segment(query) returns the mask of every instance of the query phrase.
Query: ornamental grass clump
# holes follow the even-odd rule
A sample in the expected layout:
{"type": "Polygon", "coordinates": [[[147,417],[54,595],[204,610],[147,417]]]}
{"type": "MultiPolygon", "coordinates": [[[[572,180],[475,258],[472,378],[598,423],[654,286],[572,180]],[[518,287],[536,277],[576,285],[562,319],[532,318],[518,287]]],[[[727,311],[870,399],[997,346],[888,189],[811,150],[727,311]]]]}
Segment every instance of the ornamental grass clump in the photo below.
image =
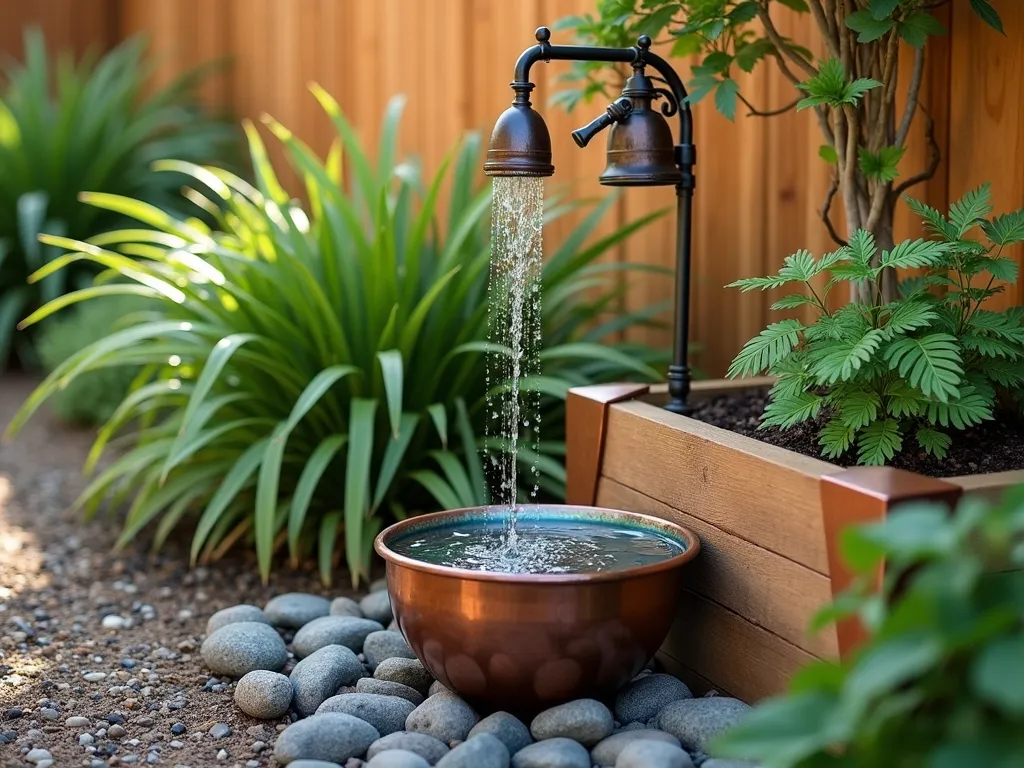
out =
{"type": "Polygon", "coordinates": [[[937,240],[907,240],[880,254],[871,233],[858,230],[847,246],[817,259],[803,249],[788,257],[777,276],[740,280],[730,285],[746,291],[796,286],[802,289],[773,303],[773,311],[810,307],[819,315],[809,326],[794,318],[773,323],[744,345],[728,371],[730,378],[768,373],[777,377],[760,426],[786,429],[813,419],[823,423],[818,433],[822,456],[835,460],[854,450],[858,464],[883,465],[912,443],[940,460],[946,455],[956,433],[991,419],[1003,402],[1024,402],[1024,309],[1015,307],[1001,313],[984,308],[984,302],[1018,280],[1018,263],[1002,254],[1006,247],[1024,241],[1024,209],[993,218],[989,186],[972,191],[951,207],[948,217],[915,199],[907,201],[937,240]],[[855,302],[831,311],[827,305],[828,293],[839,284],[859,281],[871,287],[869,303],[855,302]],[[886,303],[882,298],[881,275],[886,268],[917,269],[922,273],[900,283],[900,299],[886,303]],[[823,287],[815,289],[819,275],[828,277],[823,287]]]}
{"type": "MultiPolygon", "coordinates": [[[[280,183],[256,128],[246,125],[256,185],[221,169],[176,161],[160,162],[156,170],[191,176],[187,197],[216,220],[215,228],[128,197],[94,193],[82,195],[88,205],[136,219],[144,225],[80,240],[49,236],[43,240],[65,252],[32,276],[37,281],[84,260],[104,268],[95,285],[56,300],[25,320],[29,325],[80,299],[127,293],[149,296],[150,305],[134,325],[118,329],[71,356],[48,376],[11,422],[13,432],[50,396],[88,371],[115,366],[141,367],[131,390],[99,433],[85,468],[91,472],[116,435],[122,451],[85,489],[79,501],[91,514],[102,504],[128,503],[120,545],[152,526],[157,547],[179,526],[193,527],[191,560],[213,560],[236,543],[255,548],[260,575],[266,580],[276,553],[286,548],[295,563],[315,554],[324,580],[329,581],[340,536],[353,580],[367,579],[373,538],[387,521],[418,511],[487,502],[476,434],[482,434],[487,316],[490,190],[478,186],[479,140],[470,135],[424,189],[415,163],[398,161],[396,152],[401,100],[390,103],[381,133],[378,158],[368,157],[333,97],[316,87],[313,91],[339,134],[325,161],[272,118],[266,122],[303,185],[307,204],[292,198],[280,183]]],[[[657,379],[661,353],[616,343],[617,332],[648,320],[658,308],[595,323],[619,293],[616,266],[596,263],[603,254],[658,214],[652,214],[598,240],[589,239],[611,199],[596,206],[544,264],[544,376],[526,384],[543,393],[547,432],[538,454],[519,456],[539,469],[542,488],[553,497],[564,494],[563,443],[557,440],[562,401],[569,386],[633,377],[657,379]]]]}

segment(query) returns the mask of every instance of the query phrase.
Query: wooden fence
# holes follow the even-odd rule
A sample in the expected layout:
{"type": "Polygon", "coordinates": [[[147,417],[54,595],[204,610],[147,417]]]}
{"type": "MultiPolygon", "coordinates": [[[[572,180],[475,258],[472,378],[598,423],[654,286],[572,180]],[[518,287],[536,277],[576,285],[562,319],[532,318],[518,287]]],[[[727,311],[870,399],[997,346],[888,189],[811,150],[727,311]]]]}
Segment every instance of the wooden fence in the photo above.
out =
{"type": "MultiPolygon", "coordinates": [[[[398,92],[408,95],[402,149],[418,154],[430,171],[467,128],[487,132],[512,95],[507,87],[517,54],[533,42],[533,29],[570,14],[594,10],[594,0],[127,0],[1,0],[0,51],[19,55],[22,24],[39,23],[54,43],[80,50],[138,33],[148,34],[159,65],[158,79],[165,80],[187,67],[227,55],[231,66],[204,87],[209,104],[252,119],[268,112],[322,152],[328,146],[332,130],[306,86],[314,80],[334,94],[371,147],[387,100],[398,92]]],[[[821,139],[812,117],[805,113],[766,119],[739,117],[731,124],[704,103],[697,106],[695,137],[699,152],[695,213],[693,337],[702,347],[696,362],[710,373],[721,373],[741,344],[767,322],[769,296],[738,294],[722,287],[738,277],[766,274],[776,269],[784,256],[803,246],[819,253],[832,245],[816,213],[828,187],[828,169],[817,155],[821,139]]],[[[967,0],[955,0],[944,18],[952,34],[930,45],[922,100],[934,117],[944,160],[934,179],[914,192],[939,208],[982,181],[991,181],[998,210],[1024,205],[1024,1],[994,0],[1007,27],[1004,39],[973,17],[967,0]]],[[[552,134],[557,172],[548,190],[567,187],[581,197],[608,193],[596,183],[605,160],[600,145],[580,151],[568,134],[604,107],[596,103],[569,115],[545,102],[558,87],[554,80],[566,64],[536,66],[537,98],[552,134]]],[[[615,258],[672,266],[674,225],[667,216],[633,238],[615,258]]],[[[604,231],[672,202],[672,189],[627,190],[602,226],[604,231]]],[[[793,99],[792,87],[768,65],[742,81],[743,92],[762,108],[779,107],[793,99]]],[[[630,277],[625,306],[637,307],[672,298],[671,278],[642,275],[630,277]]],[[[899,167],[905,176],[916,172],[926,161],[920,119],[916,120],[917,139],[899,167]]],[[[780,18],[783,33],[802,41],[815,41],[809,18],[780,18]]],[[[1004,303],[1020,304],[1024,291],[1016,287],[999,298],[1004,303]]],[[[646,341],[665,345],[669,333],[651,330],[643,334],[646,341]]],[[[914,233],[906,210],[901,211],[897,235],[914,233]]],[[[547,234],[549,246],[565,234],[566,222],[547,234]]]]}

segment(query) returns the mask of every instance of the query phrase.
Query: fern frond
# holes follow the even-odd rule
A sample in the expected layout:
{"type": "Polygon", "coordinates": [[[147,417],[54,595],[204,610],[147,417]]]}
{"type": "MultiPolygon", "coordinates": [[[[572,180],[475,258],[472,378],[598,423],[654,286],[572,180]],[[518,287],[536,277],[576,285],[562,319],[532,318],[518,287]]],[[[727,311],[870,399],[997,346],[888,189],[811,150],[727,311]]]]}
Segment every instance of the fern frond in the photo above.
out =
{"type": "Polygon", "coordinates": [[[900,375],[909,380],[910,385],[919,389],[927,396],[934,397],[943,402],[956,397],[963,373],[962,360],[956,338],[947,334],[936,333],[920,338],[901,338],[890,345],[886,353],[886,358],[892,370],[898,370],[900,375]]]}
{"type": "Polygon", "coordinates": [[[891,339],[898,335],[929,326],[938,316],[932,304],[921,301],[910,301],[904,300],[891,303],[883,307],[881,312],[889,314],[882,331],[883,330],[887,338],[891,339]]]}
{"type": "Polygon", "coordinates": [[[870,424],[877,418],[881,402],[878,394],[869,390],[855,390],[843,397],[840,406],[840,417],[843,423],[855,431],[870,424]]]}
{"type": "Polygon", "coordinates": [[[992,401],[973,387],[965,387],[958,398],[945,403],[939,402],[933,402],[929,404],[927,415],[930,422],[945,427],[952,426],[957,429],[962,430],[992,419],[992,401]]]}
{"type": "Polygon", "coordinates": [[[868,268],[877,251],[874,236],[869,232],[865,230],[857,230],[850,239],[848,247],[848,252],[850,261],[868,268]]]}
{"type": "Polygon", "coordinates": [[[846,424],[841,419],[833,418],[818,432],[819,443],[822,447],[822,456],[832,459],[838,458],[850,448],[854,441],[857,430],[846,424]]]}
{"type": "Polygon", "coordinates": [[[869,308],[863,304],[851,303],[831,315],[823,315],[812,325],[805,330],[805,337],[810,341],[814,341],[826,339],[843,340],[852,340],[861,338],[871,327],[866,315],[869,308]]]}
{"type": "Polygon", "coordinates": [[[979,266],[981,270],[989,272],[995,279],[1004,281],[1012,284],[1016,284],[1019,273],[1019,266],[1017,261],[1013,259],[1000,257],[1002,258],[981,258],[979,261],[979,266]]]}
{"type": "Polygon", "coordinates": [[[773,398],[766,407],[761,421],[760,428],[776,426],[782,429],[787,429],[797,424],[817,417],[823,403],[823,398],[811,392],[801,392],[795,396],[780,398],[773,398]]]}
{"type": "Polygon", "coordinates": [[[956,239],[962,239],[966,233],[992,212],[991,197],[991,183],[985,183],[976,189],[968,192],[959,200],[950,206],[949,219],[956,232],[956,239]]]}
{"type": "Polygon", "coordinates": [[[889,414],[897,418],[915,416],[923,413],[929,401],[917,390],[908,385],[901,380],[893,380],[887,386],[884,393],[886,398],[886,409],[889,414]]]}
{"type": "Polygon", "coordinates": [[[899,243],[890,251],[883,252],[880,262],[881,267],[904,268],[936,267],[941,265],[945,260],[947,252],[952,247],[947,243],[919,239],[915,240],[906,240],[899,243]]]}
{"type": "Polygon", "coordinates": [[[810,373],[816,377],[819,384],[833,384],[839,380],[848,381],[858,372],[863,364],[869,361],[878,350],[885,336],[881,330],[871,329],[858,339],[830,342],[810,351],[809,357],[810,365],[810,373]]]}
{"type": "Polygon", "coordinates": [[[765,290],[777,288],[792,282],[790,279],[777,275],[773,276],[748,278],[735,281],[725,286],[739,288],[741,292],[745,293],[755,290],[765,290]]]}
{"type": "Polygon", "coordinates": [[[745,376],[758,375],[776,364],[796,347],[800,340],[799,333],[804,330],[803,324],[792,318],[771,324],[757,336],[747,342],[733,361],[727,373],[730,378],[745,376]]]}
{"type": "Polygon", "coordinates": [[[1001,386],[1009,388],[1019,387],[1024,381],[1024,361],[1015,361],[999,358],[989,358],[979,361],[979,372],[1001,386]]]}
{"type": "Polygon", "coordinates": [[[797,308],[801,306],[810,305],[817,305],[817,301],[813,297],[802,294],[790,294],[778,300],[771,305],[771,310],[776,311],[797,308]]]}
{"type": "Polygon", "coordinates": [[[858,451],[858,463],[866,465],[883,465],[894,457],[902,448],[902,438],[898,421],[891,419],[883,419],[870,424],[861,431],[857,439],[858,451]]]}
{"type": "Polygon", "coordinates": [[[1022,327],[1019,313],[1011,311],[1000,313],[987,310],[977,310],[971,317],[967,325],[971,330],[983,333],[984,335],[995,336],[1017,343],[1024,344],[1024,327],[1022,327]]]}
{"type": "Polygon", "coordinates": [[[952,442],[952,440],[949,435],[937,430],[926,427],[920,427],[916,433],[916,439],[921,448],[926,452],[940,459],[944,459],[952,442]]]}
{"type": "Polygon", "coordinates": [[[975,351],[984,356],[992,358],[997,357],[1014,360],[1021,356],[1022,352],[1019,346],[998,337],[989,337],[968,333],[961,338],[961,343],[965,349],[975,351]]]}
{"type": "Polygon", "coordinates": [[[997,217],[990,221],[981,223],[982,228],[989,240],[995,245],[1006,246],[1024,242],[1024,208],[1014,212],[997,217]]]}

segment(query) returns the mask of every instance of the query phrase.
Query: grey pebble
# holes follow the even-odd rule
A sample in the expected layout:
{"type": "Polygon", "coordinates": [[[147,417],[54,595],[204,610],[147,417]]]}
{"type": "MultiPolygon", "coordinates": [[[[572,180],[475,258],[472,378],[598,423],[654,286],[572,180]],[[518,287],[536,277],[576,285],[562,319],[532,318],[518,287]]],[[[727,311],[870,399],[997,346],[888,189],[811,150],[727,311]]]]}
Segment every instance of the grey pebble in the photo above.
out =
{"type": "Polygon", "coordinates": [[[67,718],[65,721],[65,726],[76,728],[87,727],[92,723],[88,718],[81,716],[73,716],[67,718]]]}
{"type": "Polygon", "coordinates": [[[646,722],[652,718],[666,706],[674,701],[693,698],[690,689],[681,681],[671,675],[663,674],[651,674],[633,680],[622,688],[616,696],[614,708],[615,719],[623,723],[646,722]]]}
{"type": "Polygon", "coordinates": [[[87,746],[93,744],[95,740],[92,734],[88,733],[84,733],[79,735],[78,742],[80,746],[87,746]]]}
{"type": "Polygon", "coordinates": [[[217,722],[209,729],[209,734],[216,739],[225,738],[231,735],[232,731],[231,727],[227,723],[217,722]]]}
{"type": "Polygon", "coordinates": [[[216,612],[209,618],[206,627],[206,634],[210,635],[222,627],[232,623],[245,622],[251,622],[267,624],[272,624],[260,607],[243,604],[229,607],[216,612]]]}
{"type": "Polygon", "coordinates": [[[290,678],[294,693],[294,707],[301,717],[313,714],[324,701],[335,694],[341,686],[353,684],[364,672],[362,665],[352,650],[341,645],[329,645],[311,654],[297,663],[291,673],[290,678]]]}
{"type": "Polygon", "coordinates": [[[124,737],[127,732],[125,728],[119,724],[113,724],[107,730],[107,736],[116,739],[124,737]]]}
{"type": "Polygon", "coordinates": [[[427,695],[432,696],[437,693],[441,691],[449,690],[444,684],[437,680],[436,680],[430,684],[427,695]]]}
{"type": "Polygon", "coordinates": [[[474,710],[464,701],[454,694],[446,691],[430,697],[410,713],[406,721],[406,729],[410,731],[429,734],[447,743],[457,739],[464,741],[479,719],[474,710]]]}
{"type": "Polygon", "coordinates": [[[651,729],[634,729],[613,734],[599,742],[591,751],[591,759],[595,765],[604,766],[614,766],[620,753],[629,745],[637,741],[646,740],[657,741],[670,744],[677,747],[681,745],[679,740],[667,732],[651,729]]]}
{"type": "Polygon", "coordinates": [[[388,592],[384,589],[373,592],[360,600],[359,606],[364,616],[379,622],[383,625],[388,624],[393,618],[393,613],[388,592]]]}
{"type": "Polygon", "coordinates": [[[363,614],[357,601],[347,597],[337,597],[330,603],[329,615],[336,616],[349,616],[362,618],[363,614]]]}
{"type": "Polygon", "coordinates": [[[364,754],[369,746],[380,737],[374,726],[358,718],[346,714],[333,712],[311,716],[292,724],[278,736],[275,746],[274,755],[277,761],[286,765],[300,759],[312,759],[339,762],[364,754]]]}
{"type": "Polygon", "coordinates": [[[299,759],[288,764],[288,768],[342,768],[338,763],[320,760],[299,759]]]}
{"type": "Polygon", "coordinates": [[[402,750],[386,750],[379,753],[366,764],[367,768],[429,768],[429,763],[422,757],[415,753],[402,750]]]}
{"type": "Polygon", "coordinates": [[[535,717],[530,726],[531,733],[538,741],[560,737],[569,738],[591,748],[614,731],[614,720],[611,713],[605,705],[595,699],[579,699],[546,710],[535,717]]]}
{"type": "Polygon", "coordinates": [[[487,716],[478,722],[471,730],[469,734],[470,739],[481,734],[490,734],[499,739],[506,747],[510,755],[514,755],[520,750],[533,742],[529,729],[521,720],[507,712],[499,711],[487,716]]]}
{"type": "Polygon", "coordinates": [[[24,756],[25,760],[31,763],[38,764],[43,761],[53,760],[50,752],[44,749],[38,748],[33,748],[24,756]]]}
{"type": "Polygon", "coordinates": [[[655,726],[675,736],[687,751],[706,751],[710,741],[720,733],[737,723],[750,710],[750,706],[738,699],[713,696],[677,701],[669,704],[660,711],[655,718],[655,726]]]}
{"type": "Polygon", "coordinates": [[[427,734],[404,731],[394,733],[383,737],[371,745],[367,753],[367,758],[372,759],[377,753],[388,750],[403,750],[416,753],[425,759],[432,766],[450,752],[448,745],[436,738],[427,734]]]}
{"type": "Polygon", "coordinates": [[[437,763],[437,768],[509,768],[510,760],[509,751],[503,742],[496,737],[489,733],[482,733],[468,739],[454,749],[437,763]]]}
{"type": "Polygon", "coordinates": [[[366,636],[363,646],[363,651],[369,664],[374,668],[382,661],[388,658],[417,658],[400,632],[386,631],[376,631],[366,636]]]}
{"type": "Polygon", "coordinates": [[[375,580],[370,583],[368,590],[371,593],[387,590],[387,581],[386,577],[382,577],[375,580]]]}
{"type": "Polygon", "coordinates": [[[317,710],[316,715],[328,712],[342,712],[367,721],[377,729],[382,737],[405,729],[406,720],[416,707],[406,699],[398,697],[367,693],[350,693],[334,696],[323,702],[317,710]]]}
{"type": "Polygon", "coordinates": [[[258,669],[278,671],[287,663],[288,655],[284,642],[275,630],[270,625],[254,622],[239,622],[225,625],[206,638],[200,649],[200,653],[207,666],[216,674],[240,678],[249,672],[258,669]]]}
{"type": "Polygon", "coordinates": [[[341,645],[349,648],[358,653],[362,652],[365,639],[372,633],[383,630],[382,624],[368,619],[346,616],[323,616],[307,623],[297,632],[292,644],[297,657],[303,658],[328,645],[341,645]]]}
{"type": "Polygon", "coordinates": [[[60,713],[55,709],[47,707],[43,707],[39,709],[38,713],[41,718],[45,720],[54,721],[59,719],[60,713]]]}
{"type": "Polygon", "coordinates": [[[418,659],[391,658],[383,661],[378,664],[373,673],[374,678],[404,684],[422,693],[426,693],[434,681],[431,675],[418,659]]]}
{"type": "Polygon", "coordinates": [[[363,693],[369,693],[400,697],[410,701],[413,705],[417,706],[423,702],[424,697],[421,693],[410,687],[399,683],[368,677],[362,677],[356,683],[356,692],[363,693]]]}
{"type": "Polygon", "coordinates": [[[526,747],[512,757],[512,768],[591,768],[590,757],[586,749],[576,741],[566,738],[554,738],[537,742],[526,747]]]}
{"type": "Polygon", "coordinates": [[[693,768],[693,763],[690,757],[681,747],[663,742],[647,740],[640,740],[626,746],[619,755],[615,768],[650,768],[654,766],[661,768],[693,768]]]}
{"type": "Polygon", "coordinates": [[[290,679],[282,674],[265,670],[255,670],[243,676],[236,685],[234,693],[234,702],[246,714],[259,719],[275,719],[287,713],[293,699],[294,689],[290,679]]]}
{"type": "Polygon", "coordinates": [[[263,609],[266,616],[274,626],[297,629],[319,617],[328,616],[330,609],[330,602],[325,598],[311,594],[299,593],[288,593],[271,598],[263,609]]]}

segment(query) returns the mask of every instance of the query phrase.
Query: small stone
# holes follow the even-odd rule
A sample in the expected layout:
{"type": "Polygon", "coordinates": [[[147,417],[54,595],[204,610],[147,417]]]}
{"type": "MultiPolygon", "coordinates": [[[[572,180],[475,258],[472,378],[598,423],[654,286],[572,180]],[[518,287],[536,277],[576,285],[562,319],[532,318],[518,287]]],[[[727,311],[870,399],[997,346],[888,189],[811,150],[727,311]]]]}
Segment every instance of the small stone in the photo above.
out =
{"type": "Polygon", "coordinates": [[[20,718],[23,716],[23,712],[22,708],[18,707],[12,707],[7,710],[5,715],[7,719],[11,719],[11,720],[20,718]]]}
{"type": "Polygon", "coordinates": [[[251,622],[271,624],[271,622],[262,609],[253,605],[242,604],[229,607],[216,612],[208,619],[206,627],[206,634],[210,635],[222,627],[232,623],[245,622],[251,622]]]}
{"type": "Polygon", "coordinates": [[[690,757],[681,747],[663,742],[647,740],[639,740],[628,745],[621,751],[614,768],[649,768],[654,765],[663,768],[693,768],[693,763],[690,757]]]}
{"type": "Polygon", "coordinates": [[[387,590],[388,586],[386,577],[382,577],[372,581],[369,585],[368,590],[369,593],[373,593],[387,590]]]}
{"type": "Polygon", "coordinates": [[[241,678],[235,687],[234,698],[236,705],[246,714],[261,719],[275,719],[286,714],[291,704],[294,692],[291,680],[282,674],[265,670],[254,670],[241,678]]]}
{"type": "Polygon", "coordinates": [[[393,618],[393,614],[389,594],[386,589],[372,592],[360,601],[359,606],[362,612],[365,617],[379,622],[383,625],[388,624],[393,618]]]}
{"type": "Polygon", "coordinates": [[[297,663],[291,673],[290,678],[294,693],[294,706],[300,716],[311,716],[323,702],[335,694],[340,687],[353,684],[364,672],[362,665],[352,650],[341,645],[329,645],[311,654],[297,663]]]}
{"type": "Polygon", "coordinates": [[[37,765],[42,762],[52,760],[52,756],[50,752],[44,749],[38,748],[33,748],[24,757],[25,760],[29,762],[37,765]]]}
{"type": "Polygon", "coordinates": [[[373,726],[361,719],[345,714],[332,712],[312,716],[294,723],[278,736],[275,746],[274,755],[278,762],[287,765],[299,759],[316,759],[339,763],[365,753],[369,746],[379,738],[379,734],[373,726]]]}
{"type": "Polygon", "coordinates": [[[185,724],[180,723],[174,723],[170,728],[171,733],[175,735],[180,735],[186,732],[186,728],[185,724]]]}
{"type": "Polygon", "coordinates": [[[366,768],[430,768],[429,763],[421,756],[411,752],[400,750],[388,750],[379,753],[366,764],[366,768]]]}
{"type": "Polygon", "coordinates": [[[319,760],[310,760],[302,759],[290,763],[288,768],[343,768],[338,763],[319,760]]]}
{"type": "Polygon", "coordinates": [[[78,742],[80,746],[87,746],[93,744],[95,740],[93,735],[89,733],[84,733],[79,735],[78,742]]]}
{"type": "Polygon", "coordinates": [[[362,677],[356,683],[356,692],[396,696],[406,699],[416,706],[422,703],[424,699],[423,695],[414,689],[402,684],[369,677],[362,677]]]}
{"type": "Polygon", "coordinates": [[[214,739],[226,738],[232,734],[232,730],[229,724],[221,722],[217,722],[209,729],[209,733],[214,739]]]}
{"type": "Polygon", "coordinates": [[[112,712],[105,717],[106,721],[110,724],[124,725],[126,721],[123,715],[117,712],[112,712]]]}
{"type": "Polygon", "coordinates": [[[174,749],[181,749],[184,747],[184,743],[179,740],[173,740],[169,742],[169,746],[174,749]]]}
{"type": "Polygon", "coordinates": [[[646,740],[663,742],[679,747],[680,743],[675,737],[663,731],[648,729],[636,729],[619,732],[604,739],[591,749],[591,757],[594,764],[602,766],[614,766],[620,754],[624,748],[635,741],[646,740]]]}
{"type": "Polygon", "coordinates": [[[363,651],[369,664],[374,668],[382,661],[388,658],[406,658],[411,659],[416,657],[401,633],[389,631],[380,631],[369,634],[365,639],[363,646],[363,651]]]}
{"type": "Polygon", "coordinates": [[[690,689],[681,681],[671,675],[663,674],[651,674],[634,680],[621,689],[616,697],[614,711],[616,719],[623,723],[642,722],[646,723],[666,706],[674,701],[693,698],[690,689]]]}
{"type": "Polygon", "coordinates": [[[499,711],[487,716],[474,726],[469,733],[469,739],[481,734],[490,734],[499,739],[506,747],[509,755],[513,755],[526,746],[533,742],[531,734],[526,725],[519,719],[507,712],[499,711]]]}
{"type": "Polygon", "coordinates": [[[654,726],[678,738],[683,748],[690,752],[699,751],[705,752],[711,740],[720,733],[739,722],[750,709],[749,705],[735,698],[713,696],[677,701],[669,704],[660,711],[654,719],[654,726]]]}
{"type": "Polygon", "coordinates": [[[524,748],[512,757],[512,768],[591,768],[590,757],[586,749],[579,743],[567,738],[553,738],[532,744],[524,748]]]}
{"type": "Polygon", "coordinates": [[[102,672],[95,671],[83,673],[83,678],[88,682],[99,682],[106,679],[107,675],[102,672]]]}
{"type": "Polygon", "coordinates": [[[348,616],[362,618],[364,617],[358,603],[353,599],[346,597],[338,597],[331,602],[329,614],[333,616],[348,616]]]}
{"type": "Polygon", "coordinates": [[[367,753],[367,758],[371,759],[380,752],[391,750],[402,750],[412,752],[424,758],[432,766],[450,752],[448,745],[436,738],[427,734],[404,731],[390,734],[374,742],[370,747],[367,753]]]}
{"type": "Polygon", "coordinates": [[[374,678],[404,684],[422,693],[426,693],[430,688],[434,679],[418,659],[390,658],[379,663],[373,673],[374,678]]]}
{"type": "Polygon", "coordinates": [[[302,658],[328,645],[341,645],[349,648],[358,653],[362,652],[365,639],[372,633],[384,630],[382,624],[368,619],[345,616],[323,616],[307,623],[297,632],[292,644],[297,657],[302,658]]]}
{"type": "Polygon", "coordinates": [[[59,719],[60,713],[55,709],[47,707],[43,707],[39,709],[38,713],[41,718],[45,720],[54,721],[59,719]]]}
{"type": "Polygon", "coordinates": [[[127,620],[120,616],[111,614],[104,617],[101,621],[101,626],[105,629],[110,629],[117,630],[122,629],[127,625],[127,620]]]}
{"type": "Polygon", "coordinates": [[[485,732],[471,737],[455,748],[438,762],[437,768],[508,768],[510,763],[509,751],[503,742],[493,735],[485,732]]]}
{"type": "Polygon", "coordinates": [[[115,724],[109,727],[107,731],[107,735],[109,738],[118,739],[124,737],[127,732],[123,725],[115,724]]]}
{"type": "Polygon", "coordinates": [[[382,737],[405,729],[406,720],[416,707],[406,699],[400,697],[363,693],[351,693],[333,696],[324,701],[316,711],[316,715],[328,712],[340,712],[357,717],[373,725],[382,737]]]}
{"type": "Polygon", "coordinates": [[[414,732],[427,733],[446,743],[458,739],[464,741],[479,719],[474,710],[462,699],[450,692],[443,692],[430,697],[409,714],[406,723],[406,730],[414,732]]]}
{"type": "Polygon", "coordinates": [[[256,622],[239,622],[225,625],[206,638],[199,651],[206,665],[216,674],[239,678],[256,669],[279,671],[287,662],[288,654],[283,640],[271,626],[256,622]]]}
{"type": "Polygon", "coordinates": [[[256,741],[251,745],[250,749],[254,754],[258,754],[265,750],[267,746],[265,742],[261,741],[256,741]]]}
{"type": "Polygon", "coordinates": [[[289,593],[273,597],[264,608],[265,615],[273,625],[278,627],[298,629],[315,619],[328,615],[330,611],[330,602],[325,598],[315,595],[300,593],[289,593]]]}
{"type": "Polygon", "coordinates": [[[614,729],[614,720],[611,713],[605,705],[593,699],[580,699],[545,710],[535,717],[530,726],[531,735],[539,741],[561,737],[573,739],[587,747],[592,747],[612,733],[614,729]]]}
{"type": "Polygon", "coordinates": [[[219,761],[227,761],[229,754],[227,750],[222,748],[217,752],[216,759],[219,761]]]}

